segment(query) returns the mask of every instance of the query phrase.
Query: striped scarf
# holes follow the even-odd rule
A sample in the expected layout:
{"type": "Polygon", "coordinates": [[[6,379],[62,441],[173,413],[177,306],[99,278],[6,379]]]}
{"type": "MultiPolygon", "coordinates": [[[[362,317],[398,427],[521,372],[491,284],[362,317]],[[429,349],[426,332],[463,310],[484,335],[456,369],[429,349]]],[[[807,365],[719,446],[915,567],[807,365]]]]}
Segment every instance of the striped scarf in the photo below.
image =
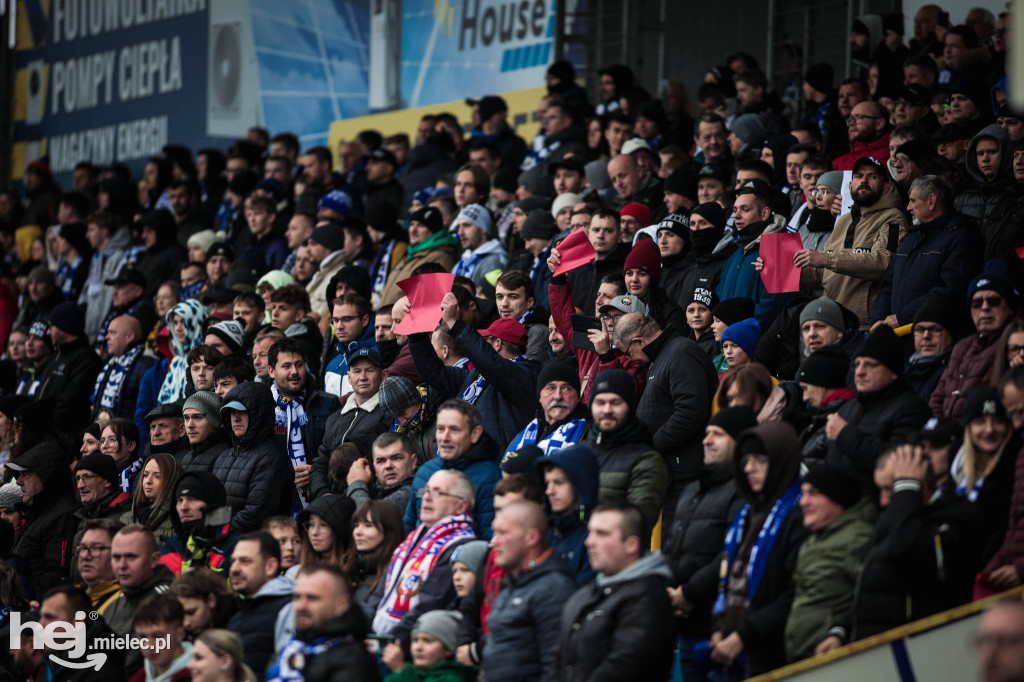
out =
{"type": "Polygon", "coordinates": [[[107,363],[97,379],[91,399],[93,403],[100,411],[96,419],[104,423],[117,416],[120,409],[122,394],[125,380],[144,349],[143,344],[137,344],[119,357],[112,357],[107,363]]]}
{"type": "MultiPolygon", "coordinates": [[[[478,372],[478,376],[463,392],[460,396],[460,399],[469,403],[475,405],[480,396],[487,385],[487,379],[483,374],[478,372]]],[[[520,355],[513,359],[513,362],[520,363],[528,359],[525,355],[520,355]]]]}
{"type": "Polygon", "coordinates": [[[373,631],[379,635],[389,634],[418,603],[420,590],[442,554],[453,543],[475,539],[471,520],[469,514],[460,514],[443,518],[431,527],[420,539],[425,523],[409,534],[394,552],[386,574],[384,595],[373,621],[373,631]]]}

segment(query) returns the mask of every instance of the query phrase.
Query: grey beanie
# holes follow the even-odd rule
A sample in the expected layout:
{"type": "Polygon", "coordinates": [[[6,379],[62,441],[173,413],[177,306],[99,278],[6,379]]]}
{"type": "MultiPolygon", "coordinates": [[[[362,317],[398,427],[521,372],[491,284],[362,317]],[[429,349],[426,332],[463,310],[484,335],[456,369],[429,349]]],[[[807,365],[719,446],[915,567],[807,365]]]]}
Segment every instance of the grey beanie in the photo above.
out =
{"type": "Polygon", "coordinates": [[[760,147],[764,142],[766,134],[763,121],[758,114],[743,114],[736,117],[732,122],[731,131],[746,144],[753,147],[760,147]]]}
{"type": "Polygon", "coordinates": [[[244,327],[238,320],[227,320],[215,324],[208,329],[207,334],[213,334],[222,340],[233,353],[237,354],[242,351],[244,342],[244,327]]]}
{"type": "Polygon", "coordinates": [[[394,376],[385,378],[379,389],[379,404],[381,415],[386,419],[390,419],[400,412],[413,406],[421,404],[421,395],[415,384],[408,378],[401,376],[394,376]]]}
{"type": "Polygon", "coordinates": [[[0,509],[9,509],[14,508],[16,504],[22,501],[23,497],[23,493],[21,489],[14,480],[0,487],[0,509]]]}
{"type": "Polygon", "coordinates": [[[454,652],[458,645],[460,624],[462,619],[462,614],[457,611],[434,610],[427,612],[420,616],[412,630],[412,635],[419,633],[424,633],[440,641],[449,651],[454,652]]]}
{"type": "Polygon", "coordinates": [[[457,562],[465,564],[474,574],[478,582],[483,580],[483,572],[490,547],[489,542],[484,540],[476,540],[465,543],[459,546],[454,550],[450,559],[450,563],[453,564],[457,562]]]}
{"type": "Polygon", "coordinates": [[[845,330],[844,316],[838,304],[825,296],[822,296],[807,303],[801,313],[799,319],[801,327],[806,321],[813,320],[821,321],[841,331],[845,330]]]}
{"type": "Polygon", "coordinates": [[[607,168],[607,161],[597,159],[586,164],[584,168],[586,177],[589,184],[598,190],[602,190],[611,185],[610,177],[607,168]]]}
{"type": "Polygon", "coordinates": [[[185,400],[182,409],[182,413],[187,409],[194,409],[200,412],[210,423],[216,429],[222,428],[223,423],[220,411],[223,402],[220,396],[210,391],[198,391],[185,400]]]}
{"type": "Polygon", "coordinates": [[[841,193],[844,174],[843,171],[836,171],[834,170],[823,173],[815,184],[815,187],[824,186],[836,193],[841,193]]]}

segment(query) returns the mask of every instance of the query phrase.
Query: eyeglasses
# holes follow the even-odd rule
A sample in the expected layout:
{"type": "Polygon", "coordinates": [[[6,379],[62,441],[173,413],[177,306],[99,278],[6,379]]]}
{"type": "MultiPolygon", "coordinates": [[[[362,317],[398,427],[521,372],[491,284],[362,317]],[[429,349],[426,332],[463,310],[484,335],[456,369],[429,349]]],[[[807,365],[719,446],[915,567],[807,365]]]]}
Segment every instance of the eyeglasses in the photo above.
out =
{"type": "Polygon", "coordinates": [[[77,548],[77,554],[84,556],[91,556],[98,555],[111,549],[111,546],[95,545],[82,545],[77,548]]]}
{"type": "Polygon", "coordinates": [[[428,495],[432,498],[440,498],[449,497],[459,499],[463,499],[462,496],[446,492],[438,488],[424,487],[423,490],[423,496],[425,499],[428,495]]]}
{"type": "Polygon", "coordinates": [[[942,327],[937,325],[933,326],[923,326],[919,324],[915,324],[913,329],[914,333],[924,336],[925,335],[936,335],[942,333],[945,329],[942,327]]]}
{"type": "Polygon", "coordinates": [[[79,482],[88,484],[91,481],[100,477],[93,474],[80,474],[75,476],[75,482],[79,484],[79,482]]]}
{"type": "Polygon", "coordinates": [[[834,193],[833,190],[826,188],[824,189],[814,188],[810,190],[809,189],[809,193],[812,198],[816,198],[819,196],[823,196],[827,193],[831,192],[834,193]]]}
{"type": "Polygon", "coordinates": [[[332,317],[331,319],[334,324],[339,325],[347,325],[353,321],[358,319],[358,316],[344,316],[342,317],[332,317]]]}
{"type": "Polygon", "coordinates": [[[883,119],[879,116],[874,116],[859,114],[853,114],[847,118],[846,122],[848,126],[855,122],[859,123],[865,120],[870,119],[883,119]]]}
{"type": "Polygon", "coordinates": [[[1008,355],[1012,356],[1020,354],[1024,351],[1024,346],[1018,345],[1007,345],[1007,351],[1008,355]]]}
{"type": "Polygon", "coordinates": [[[999,307],[1003,302],[1003,298],[998,295],[994,295],[990,296],[983,296],[971,299],[971,308],[978,310],[982,309],[986,303],[991,308],[999,307]]]}

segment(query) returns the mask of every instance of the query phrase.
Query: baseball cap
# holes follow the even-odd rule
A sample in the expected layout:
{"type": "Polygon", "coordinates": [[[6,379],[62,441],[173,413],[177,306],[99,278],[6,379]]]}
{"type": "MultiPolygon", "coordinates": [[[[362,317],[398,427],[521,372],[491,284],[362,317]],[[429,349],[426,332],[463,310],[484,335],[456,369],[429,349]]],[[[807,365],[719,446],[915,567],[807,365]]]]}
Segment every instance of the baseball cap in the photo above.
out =
{"type": "Polygon", "coordinates": [[[621,154],[628,155],[635,151],[643,149],[650,149],[649,145],[643,138],[635,137],[624,143],[621,149],[621,154]]]}
{"type": "Polygon", "coordinates": [[[500,318],[494,322],[487,328],[479,331],[482,337],[495,337],[508,342],[521,345],[525,345],[528,340],[528,336],[525,327],[516,320],[509,318],[500,318]]]}
{"type": "Polygon", "coordinates": [[[105,280],[103,284],[115,286],[137,285],[144,289],[147,287],[147,281],[145,275],[141,271],[134,268],[129,268],[125,267],[114,278],[105,280]]]}
{"type": "Polygon", "coordinates": [[[883,173],[883,177],[886,178],[887,176],[884,165],[878,160],[871,156],[862,156],[855,162],[852,171],[856,173],[858,169],[864,166],[870,166],[875,169],[880,173],[883,173]]]}
{"type": "Polygon", "coordinates": [[[348,363],[350,367],[356,360],[363,359],[367,359],[378,367],[383,367],[383,363],[380,355],[376,348],[365,347],[361,348],[349,355],[348,363]]]}
{"type": "Polygon", "coordinates": [[[379,148],[366,155],[367,162],[372,161],[382,161],[390,164],[396,168],[398,165],[397,160],[392,152],[384,148],[379,148]]]}
{"type": "Polygon", "coordinates": [[[553,176],[559,168],[577,172],[582,178],[585,174],[584,164],[575,156],[570,157],[564,157],[556,161],[549,162],[548,167],[549,174],[553,176]]]}
{"type": "Polygon", "coordinates": [[[599,312],[603,314],[612,310],[618,310],[627,313],[637,313],[646,316],[648,315],[648,308],[638,297],[627,294],[616,298],[601,306],[599,312]]]}

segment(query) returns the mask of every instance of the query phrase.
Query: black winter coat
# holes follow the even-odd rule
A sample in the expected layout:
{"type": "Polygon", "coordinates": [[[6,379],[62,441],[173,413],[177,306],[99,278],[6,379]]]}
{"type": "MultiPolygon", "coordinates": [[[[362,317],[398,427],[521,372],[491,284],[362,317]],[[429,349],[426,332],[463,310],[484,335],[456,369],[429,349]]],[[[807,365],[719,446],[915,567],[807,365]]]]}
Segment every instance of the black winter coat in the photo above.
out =
{"type": "Polygon", "coordinates": [[[912,356],[904,369],[904,379],[909,385],[912,391],[924,400],[928,402],[949,362],[952,352],[952,345],[945,352],[937,356],[922,357],[916,358],[912,356]]]}
{"type": "Polygon", "coordinates": [[[574,307],[582,310],[584,315],[591,315],[594,309],[594,305],[601,278],[607,274],[622,274],[625,260],[631,249],[630,244],[620,243],[615,250],[604,258],[576,268],[566,274],[572,295],[574,307]]]}
{"type": "Polygon", "coordinates": [[[878,288],[871,317],[873,323],[895,314],[900,325],[911,323],[918,308],[930,298],[941,298],[951,301],[962,300],[971,277],[980,269],[977,227],[970,218],[947,212],[934,220],[918,225],[910,225],[908,233],[899,245],[878,288]]]}
{"type": "Polygon", "coordinates": [[[706,465],[701,469],[698,479],[688,483],[681,493],[671,528],[663,545],[663,551],[670,563],[674,574],[674,585],[683,587],[684,598],[694,607],[687,617],[676,619],[678,631],[683,637],[706,638],[711,635],[711,610],[718,593],[718,582],[722,551],[727,530],[743,503],[734,485],[732,463],[715,465],[706,465]]]}
{"type": "Polygon", "coordinates": [[[225,628],[239,635],[243,643],[244,662],[262,679],[274,652],[274,637],[275,625],[278,614],[285,605],[291,602],[293,587],[291,579],[281,576],[267,582],[254,596],[247,598],[236,598],[237,609],[228,622],[225,628]]]}
{"type": "Polygon", "coordinates": [[[269,387],[264,383],[246,382],[232,389],[225,397],[225,404],[236,400],[245,405],[249,418],[249,428],[242,437],[231,436],[232,445],[217,457],[212,472],[224,485],[228,502],[232,509],[231,531],[242,533],[258,529],[268,516],[290,513],[294,471],[289,459],[273,436],[274,424],[274,401],[269,387]]]}
{"type": "Polygon", "coordinates": [[[599,577],[597,581],[578,590],[567,601],[562,612],[561,637],[558,649],[558,679],[562,682],[601,682],[668,679],[672,664],[672,651],[675,638],[672,609],[666,597],[666,588],[671,584],[671,571],[660,554],[648,554],[615,576],[599,577]]]}
{"type": "Polygon", "coordinates": [[[102,367],[102,362],[96,353],[90,346],[87,338],[83,336],[71,342],[61,345],[53,361],[49,363],[40,383],[40,387],[35,395],[37,399],[52,397],[56,402],[53,417],[53,423],[60,431],[76,435],[89,424],[91,405],[90,397],[94,390],[96,378],[102,367]]]}
{"type": "Polygon", "coordinates": [[[333,639],[342,638],[342,642],[323,653],[306,659],[304,674],[306,680],[322,682],[376,682],[380,680],[379,668],[373,656],[367,651],[364,640],[370,629],[361,608],[354,604],[340,616],[326,623],[317,630],[297,633],[297,637],[308,643],[323,638],[333,639]]]}
{"type": "MultiPolygon", "coordinates": [[[[306,386],[305,393],[302,403],[303,410],[307,418],[307,424],[302,429],[302,434],[307,463],[312,463],[317,456],[320,446],[323,442],[329,419],[334,413],[340,410],[341,406],[338,396],[318,390],[314,387],[313,382],[309,381],[306,386]]],[[[287,442],[288,436],[284,425],[275,425],[275,435],[282,449],[287,450],[287,442]]]]}
{"type": "Polygon", "coordinates": [[[202,471],[211,472],[217,459],[230,444],[230,440],[223,430],[218,429],[213,432],[210,437],[199,443],[194,445],[178,460],[185,472],[195,472],[202,471]]]}
{"type": "MultiPolygon", "coordinates": [[[[311,463],[309,490],[310,499],[316,498],[326,493],[343,494],[346,488],[343,481],[337,487],[330,475],[330,454],[345,441],[354,444],[364,456],[372,460],[372,444],[377,436],[389,430],[391,420],[385,419],[375,399],[372,404],[364,403],[364,407],[369,407],[373,409],[356,408],[345,411],[336,411],[327,418],[317,453],[306,461],[311,463]]],[[[351,393],[346,400],[352,399],[351,393]]]]}
{"type": "Polygon", "coordinates": [[[985,537],[982,518],[977,508],[964,498],[946,495],[927,506],[923,501],[919,486],[911,486],[894,492],[889,505],[880,516],[859,576],[852,609],[836,624],[842,629],[829,632],[852,642],[971,601],[975,574],[985,566],[980,553],[985,537]],[[937,566],[936,533],[940,539],[943,561],[942,570],[937,566]]]}
{"type": "Polygon", "coordinates": [[[905,442],[910,433],[921,428],[932,415],[927,403],[913,393],[904,380],[898,380],[880,391],[858,394],[857,398],[846,402],[839,409],[837,414],[849,423],[828,446],[827,462],[849,466],[860,475],[867,491],[873,490],[873,474],[876,460],[880,454],[890,447],[905,442]]]}
{"type": "Polygon", "coordinates": [[[703,461],[702,440],[706,423],[710,416],[710,405],[718,384],[717,375],[709,357],[694,341],[680,336],[670,327],[644,349],[651,362],[646,387],[637,406],[637,416],[651,431],[653,448],[663,455],[673,480],[689,480],[695,478],[703,461]]]}
{"type": "MultiPolygon", "coordinates": [[[[719,284],[721,269],[726,261],[737,248],[731,240],[721,251],[707,254],[695,254],[693,265],[688,269],[682,282],[679,287],[681,294],[684,298],[689,298],[698,287],[711,292],[715,292],[719,284]]],[[[685,305],[680,302],[681,306],[685,309],[685,305]]]]}
{"type": "MultiPolygon", "coordinates": [[[[120,392],[118,410],[112,417],[125,418],[134,421],[135,412],[138,400],[140,387],[143,375],[157,362],[155,358],[141,354],[134,363],[131,370],[125,378],[120,392]]],[[[99,401],[106,381],[104,381],[93,400],[93,409],[90,419],[95,422],[100,412],[99,401]]],[[[97,374],[103,370],[102,366],[97,374]]]]}
{"type": "Polygon", "coordinates": [[[690,273],[695,267],[695,259],[691,250],[686,250],[685,253],[663,259],[659,283],[660,287],[668,297],[678,305],[680,309],[684,311],[693,293],[693,288],[686,292],[684,285],[690,273]]]}

